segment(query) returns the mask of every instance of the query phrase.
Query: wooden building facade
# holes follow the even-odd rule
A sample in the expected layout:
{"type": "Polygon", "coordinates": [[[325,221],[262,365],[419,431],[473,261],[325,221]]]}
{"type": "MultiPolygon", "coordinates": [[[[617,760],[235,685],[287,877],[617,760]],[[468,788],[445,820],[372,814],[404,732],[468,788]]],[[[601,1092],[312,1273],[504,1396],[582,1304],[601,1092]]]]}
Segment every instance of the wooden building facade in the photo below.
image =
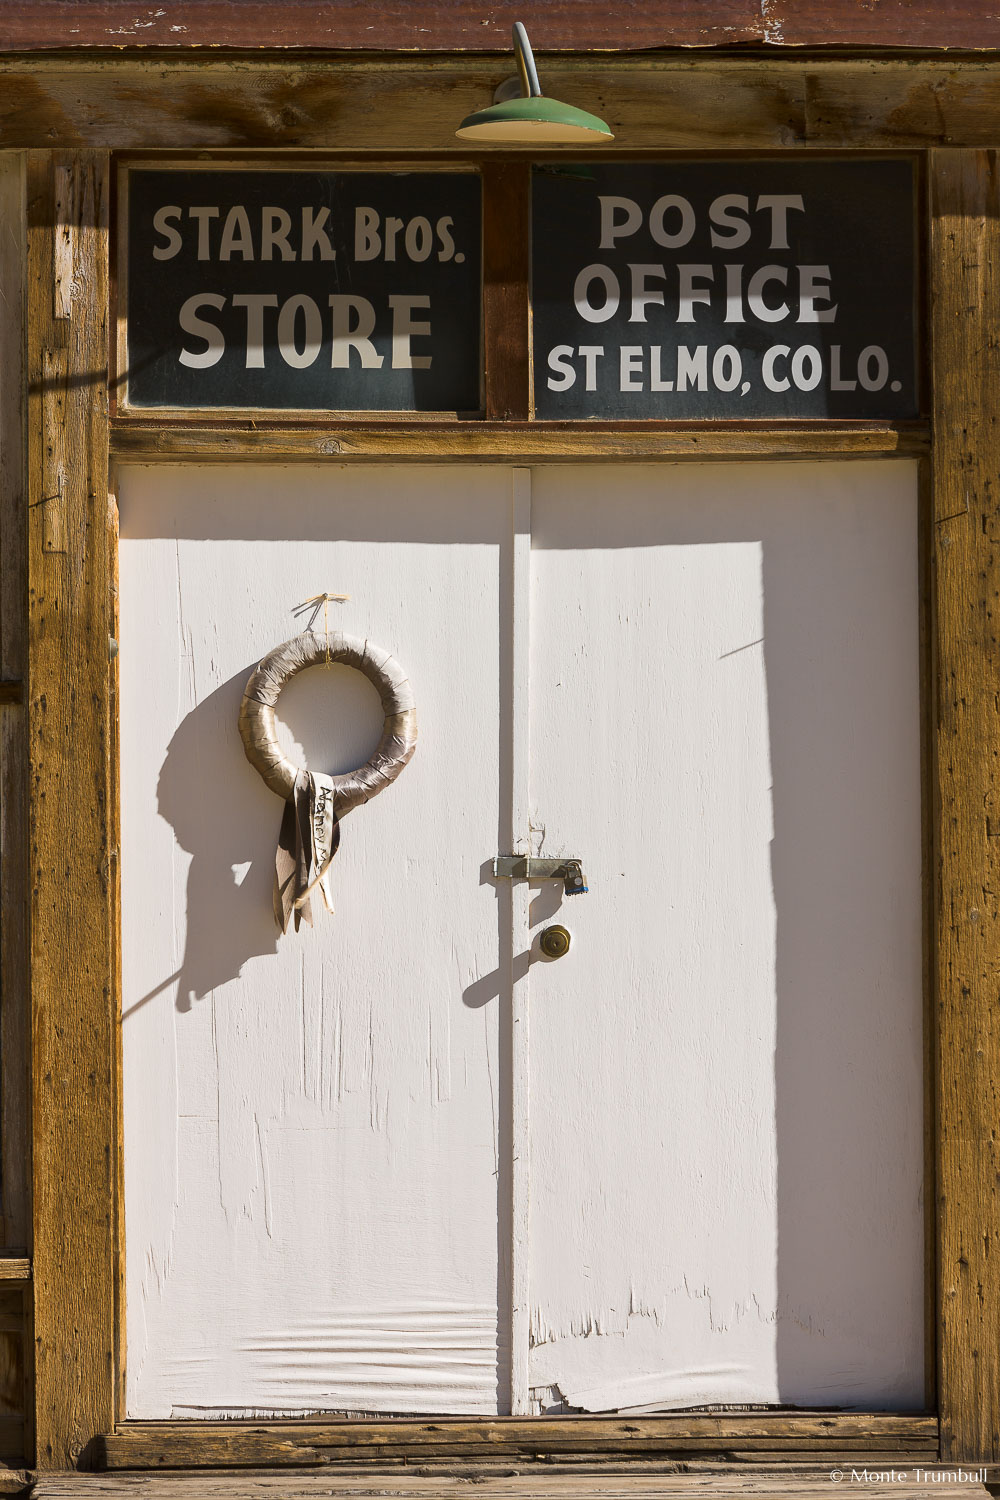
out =
{"type": "Polygon", "coordinates": [[[44,2],[0,15],[0,1167],[4,1462],[82,1486],[207,1471],[359,1472],[365,1464],[554,1466],[669,1466],[723,1487],[764,1466],[775,1475],[1000,1463],[1000,907],[997,892],[1000,306],[1000,23],[975,5],[655,1],[615,17],[593,4],[388,6],[44,2]],[[331,875],[334,909],[277,935],[270,898],[279,803],[242,753],[250,675],[288,636],[313,641],[325,667],[290,686],[277,729],[286,763],[340,778],[417,715],[397,785],[356,798],[331,875]],[[600,146],[479,147],[454,133],[510,73],[509,27],[528,26],[547,93],[606,119],[615,139],[600,146]]]}

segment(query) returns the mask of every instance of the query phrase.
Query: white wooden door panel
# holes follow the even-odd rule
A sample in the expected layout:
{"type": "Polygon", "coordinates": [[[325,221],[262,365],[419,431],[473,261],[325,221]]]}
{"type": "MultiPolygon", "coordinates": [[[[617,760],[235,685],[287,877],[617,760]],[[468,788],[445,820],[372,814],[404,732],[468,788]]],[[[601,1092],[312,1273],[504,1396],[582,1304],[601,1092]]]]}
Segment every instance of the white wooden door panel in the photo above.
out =
{"type": "MultiPolygon", "coordinates": [[[[738,1402],[911,1409],[923,1403],[922,1049],[916,482],[912,463],[807,465],[476,467],[126,469],[122,477],[121,635],[128,1414],[139,1418],[349,1411],[475,1414],[515,1409],[596,1411],[738,1402]],[[244,760],[235,722],[242,688],[257,659],[306,623],[294,607],[323,588],[351,594],[330,622],[383,643],[409,671],[418,703],[419,750],[395,786],[345,819],[334,874],[336,914],[279,941],[269,909],[280,805],[244,760]],[[568,901],[553,882],[497,891],[482,872],[495,850],[580,856],[591,893],[568,901]],[[566,959],[543,961],[536,936],[555,919],[574,933],[566,959]]],[[[381,727],[377,695],[359,675],[337,667],[302,675],[280,702],[287,745],[313,769],[342,770],[368,757],[381,727]]]]}
{"type": "MultiPolygon", "coordinates": [[[[121,479],[121,648],[128,1415],[149,1418],[338,1410],[486,1413],[498,1410],[497,1006],[465,1004],[463,991],[499,968],[497,901],[478,868],[498,839],[500,548],[509,531],[510,473],[486,469],[125,469],[121,479]],[[382,643],[404,663],[416,690],[420,744],[397,784],[345,819],[333,876],[336,913],[278,940],[269,904],[281,805],[244,759],[236,722],[243,685],[260,656],[305,626],[294,606],[322,589],[350,593],[350,603],[331,606],[331,622],[382,643]]],[[[377,695],[357,673],[334,667],[304,674],[281,699],[287,737],[313,770],[340,771],[370,755],[382,723],[377,695]]]]}
{"type": "Polygon", "coordinates": [[[530,1381],[537,1410],[750,1401],[911,1409],[923,1403],[921,870],[915,465],[834,464],[540,469],[533,474],[530,728],[532,851],[581,857],[591,893],[557,903],[557,886],[540,886],[531,909],[530,1381]],[[574,933],[568,956],[541,960],[536,933],[556,916],[574,933]]]}

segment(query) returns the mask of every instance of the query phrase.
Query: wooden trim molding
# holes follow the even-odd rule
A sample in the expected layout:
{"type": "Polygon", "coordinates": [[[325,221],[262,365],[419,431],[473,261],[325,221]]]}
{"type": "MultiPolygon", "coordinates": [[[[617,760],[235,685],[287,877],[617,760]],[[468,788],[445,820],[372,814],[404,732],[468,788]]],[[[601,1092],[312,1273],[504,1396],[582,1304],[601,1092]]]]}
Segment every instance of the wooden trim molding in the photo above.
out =
{"type": "Polygon", "coordinates": [[[0,163],[0,299],[0,617],[0,825],[0,1177],[1,1244],[9,1255],[11,1247],[31,1246],[31,1206],[29,1182],[29,1069],[26,894],[28,882],[26,822],[27,764],[24,682],[27,658],[27,609],[25,523],[26,414],[24,401],[25,319],[25,194],[23,157],[17,152],[0,163]]]}
{"type": "Polygon", "coordinates": [[[0,1303],[4,1311],[0,1336],[0,1401],[8,1419],[0,1418],[0,1459],[21,1461],[31,1445],[32,1391],[30,1265],[32,1214],[30,1182],[30,1071],[27,897],[29,882],[27,827],[28,765],[24,677],[27,669],[25,323],[25,163],[21,152],[0,158],[0,350],[0,704],[0,1138],[0,1303]]]}
{"type": "Polygon", "coordinates": [[[944,1460],[996,1460],[1000,1454],[1000,1260],[996,1252],[1000,1212],[1000,1146],[997,1139],[997,1097],[1000,1086],[1000,1019],[997,975],[1000,970],[1000,899],[996,893],[1000,838],[1000,702],[995,688],[1000,665],[1000,527],[995,479],[1000,465],[1000,353],[995,332],[1000,321],[1000,221],[997,217],[998,155],[996,151],[933,152],[930,167],[932,226],[932,342],[934,369],[934,446],[933,451],[935,607],[937,1062],[937,1123],[939,1394],[944,1460]]]}
{"type": "Polygon", "coordinates": [[[31,1279],[31,1261],[29,1257],[5,1254],[0,1257],[0,1288],[5,1290],[16,1284],[27,1284],[31,1279]]]}
{"type": "Polygon", "coordinates": [[[98,1456],[107,1469],[175,1469],[231,1467],[303,1468],[406,1457],[537,1457],[612,1456],[638,1458],[727,1457],[736,1462],[765,1462],[779,1454],[789,1459],[869,1462],[871,1453],[905,1455],[910,1461],[935,1462],[938,1449],[938,1423],[935,1417],[884,1414],[796,1413],[759,1412],[727,1415],[683,1413],[654,1417],[580,1417],[488,1419],[413,1419],[269,1422],[128,1422],[103,1440],[98,1456]]]}
{"type": "Polygon", "coordinates": [[[108,358],[108,157],[102,153],[31,153],[28,162],[28,683],[30,915],[29,953],[33,1052],[32,1175],[34,1209],[34,1311],[37,1466],[45,1470],[76,1467],[93,1435],[114,1425],[115,1410],[118,1146],[115,1111],[117,1028],[112,900],[110,584],[112,569],[108,492],[107,364],[108,358]]]}
{"type": "Polygon", "coordinates": [[[929,427],[925,424],[823,424],[776,427],[768,424],[736,426],[706,423],[698,425],[499,422],[320,425],[312,423],[274,425],[141,423],[132,417],[113,423],[111,442],[115,458],[124,463],[196,461],[200,463],[233,462],[255,457],[277,461],[386,461],[401,458],[424,462],[500,460],[537,463],[586,458],[614,462],[659,459],[707,459],[838,458],[917,457],[929,451],[929,427]]]}

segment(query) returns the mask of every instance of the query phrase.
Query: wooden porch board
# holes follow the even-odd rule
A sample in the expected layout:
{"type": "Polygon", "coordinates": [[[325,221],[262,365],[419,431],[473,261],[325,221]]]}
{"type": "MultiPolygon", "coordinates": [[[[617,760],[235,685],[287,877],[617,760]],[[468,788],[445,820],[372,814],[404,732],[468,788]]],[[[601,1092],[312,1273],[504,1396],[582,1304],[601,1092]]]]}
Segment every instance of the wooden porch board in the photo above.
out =
{"type": "Polygon", "coordinates": [[[963,1469],[961,1479],[957,1468],[902,1466],[898,1462],[873,1470],[870,1462],[845,1469],[842,1481],[832,1481],[828,1465],[808,1465],[755,1468],[703,1465],[608,1466],[486,1465],[481,1466],[344,1468],[332,1473],[202,1472],[195,1476],[131,1474],[46,1474],[34,1485],[32,1500],[195,1500],[349,1500],[393,1500],[445,1500],[472,1492],[483,1500],[673,1500],[737,1500],[744,1496],[759,1500],[814,1500],[818,1495],[891,1493],[903,1500],[930,1493],[946,1500],[986,1500],[1000,1471],[963,1469]]]}

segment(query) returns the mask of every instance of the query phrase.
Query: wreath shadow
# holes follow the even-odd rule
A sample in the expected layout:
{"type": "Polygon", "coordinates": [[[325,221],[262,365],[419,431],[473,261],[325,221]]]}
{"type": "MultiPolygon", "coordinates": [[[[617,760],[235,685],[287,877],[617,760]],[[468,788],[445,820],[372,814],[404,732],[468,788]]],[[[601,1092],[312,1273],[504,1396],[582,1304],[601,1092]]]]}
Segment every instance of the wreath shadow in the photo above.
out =
{"type": "Polygon", "coordinates": [[[237,726],[240,701],[254,663],[250,663],[186,713],[171,739],[157,782],[158,813],[170,823],[179,846],[192,856],[187,877],[185,950],[178,974],[176,1008],[184,1013],[215,988],[237,977],[250,958],[276,953],[278,937],[271,902],[275,849],[282,812],[281,801],[268,791],[245,757],[237,726]]]}
{"type": "MultiPolygon", "coordinates": [[[[276,850],[284,806],[247,760],[238,726],[240,699],[257,662],[251,661],[186,713],[171,738],[157,782],[157,810],[173,829],[178,846],[191,856],[187,877],[184,956],[178,969],[128,1008],[131,1012],[177,982],[176,1008],[183,1013],[216,988],[239,977],[249,959],[277,954],[279,935],[274,921],[272,898],[276,850]]],[[[367,761],[381,736],[384,715],[378,692],[365,675],[352,667],[336,665],[326,670],[338,676],[332,694],[330,681],[301,672],[282,694],[282,716],[305,751],[305,764],[335,775],[367,761]]]]}

